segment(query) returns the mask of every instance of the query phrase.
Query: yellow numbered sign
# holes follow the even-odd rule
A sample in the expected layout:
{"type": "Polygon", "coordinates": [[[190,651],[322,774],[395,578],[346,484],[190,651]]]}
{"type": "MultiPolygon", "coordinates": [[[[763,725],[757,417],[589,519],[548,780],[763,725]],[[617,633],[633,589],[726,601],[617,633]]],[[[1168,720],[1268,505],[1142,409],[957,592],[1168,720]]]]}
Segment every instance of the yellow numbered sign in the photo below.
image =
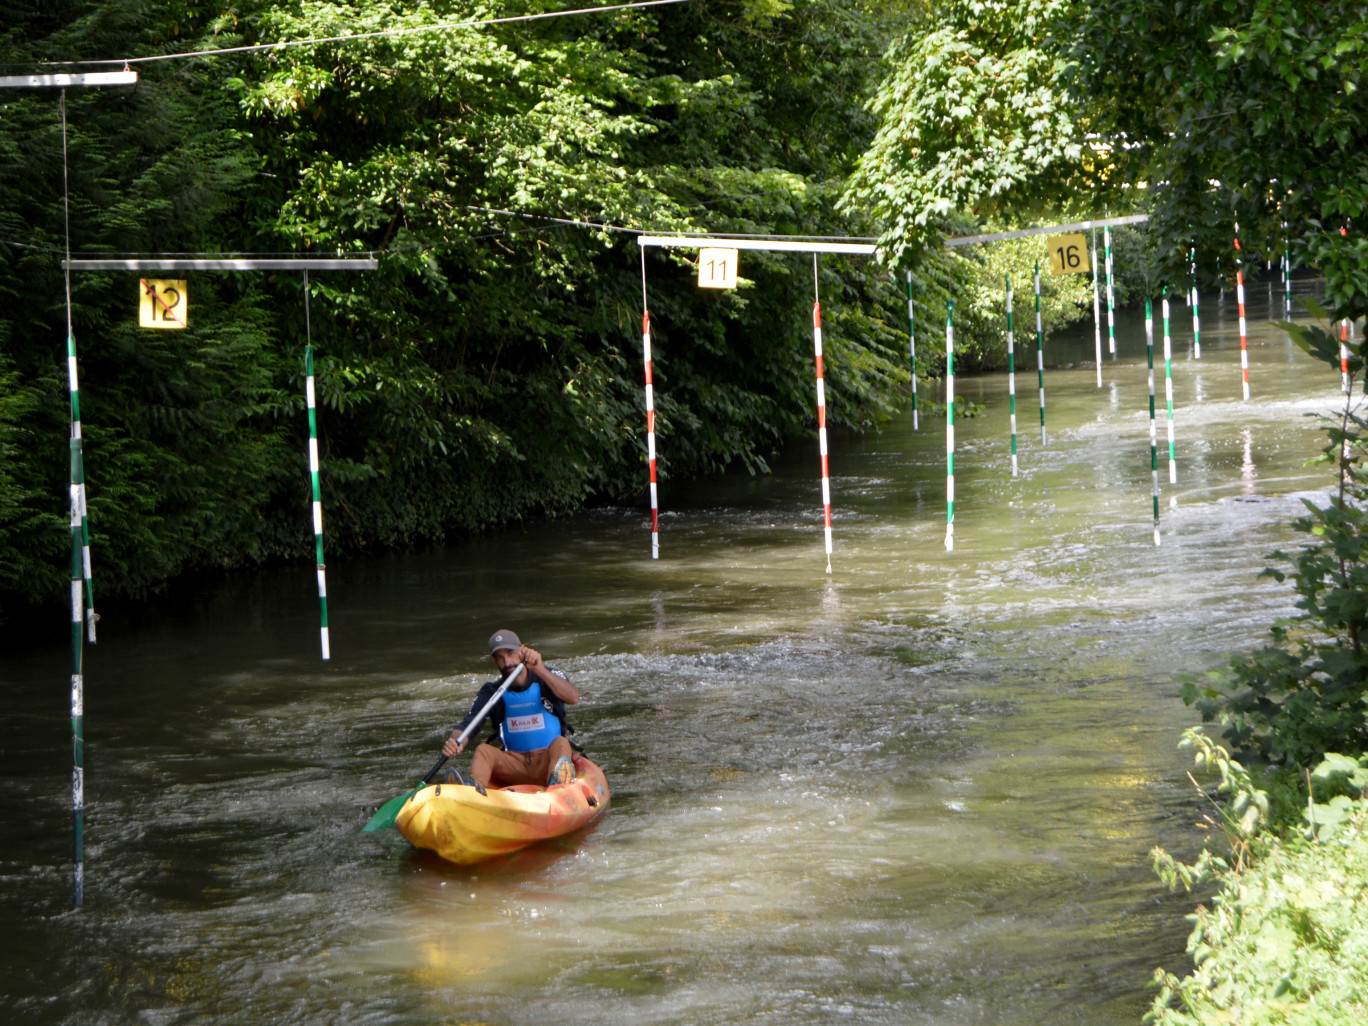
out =
{"type": "Polygon", "coordinates": [[[738,253],[737,249],[711,248],[700,249],[698,285],[700,288],[731,289],[736,288],[738,253]]]}
{"type": "Polygon", "coordinates": [[[1055,274],[1087,273],[1091,271],[1086,237],[1082,234],[1072,234],[1053,237],[1048,240],[1048,248],[1051,270],[1055,274]]]}
{"type": "Polygon", "coordinates": [[[139,320],[140,327],[152,329],[183,329],[187,326],[188,296],[185,280],[166,280],[140,279],[139,320]]]}

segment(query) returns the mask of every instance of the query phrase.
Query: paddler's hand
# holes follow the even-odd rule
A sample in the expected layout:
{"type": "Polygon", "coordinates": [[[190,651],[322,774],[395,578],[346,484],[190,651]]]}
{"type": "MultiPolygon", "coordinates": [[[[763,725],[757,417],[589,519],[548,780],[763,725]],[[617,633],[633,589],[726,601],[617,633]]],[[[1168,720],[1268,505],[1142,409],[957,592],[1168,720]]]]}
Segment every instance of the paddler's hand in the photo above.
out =
{"type": "Polygon", "coordinates": [[[544,666],[541,655],[538,651],[523,644],[516,654],[516,660],[523,663],[528,670],[537,670],[544,666]]]}
{"type": "Polygon", "coordinates": [[[446,741],[442,749],[443,756],[450,758],[461,753],[464,748],[464,743],[460,741],[458,732],[453,732],[446,741]]]}

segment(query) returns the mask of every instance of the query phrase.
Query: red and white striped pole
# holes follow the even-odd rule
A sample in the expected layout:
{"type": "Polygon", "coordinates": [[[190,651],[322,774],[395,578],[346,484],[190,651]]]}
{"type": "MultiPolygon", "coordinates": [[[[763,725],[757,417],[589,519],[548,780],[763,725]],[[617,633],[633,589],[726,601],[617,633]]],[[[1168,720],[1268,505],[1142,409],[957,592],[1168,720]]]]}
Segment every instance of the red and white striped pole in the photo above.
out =
{"type": "Polygon", "coordinates": [[[1341,329],[1341,341],[1340,350],[1342,381],[1342,388],[1346,395],[1351,394],[1351,381],[1349,367],[1349,351],[1347,345],[1349,325],[1349,319],[1343,319],[1341,329]]]}
{"type": "Polygon", "coordinates": [[[1238,224],[1236,224],[1236,234],[1234,244],[1237,255],[1237,297],[1241,355],[1243,399],[1248,402],[1250,395],[1248,363],[1247,330],[1244,285],[1242,271],[1242,260],[1240,243],[1238,237],[1238,224]]]}
{"type": "Polygon", "coordinates": [[[817,258],[814,253],[814,286],[813,329],[819,446],[821,470],[822,495],[824,510],[824,541],[827,560],[826,573],[831,574],[832,536],[832,526],[829,472],[829,461],[827,433],[820,301],[817,292],[817,258]]]}
{"type": "Polygon", "coordinates": [[[643,300],[643,355],[645,390],[651,519],[652,559],[659,559],[658,520],[658,494],[652,359],[649,310],[647,299],[645,251],[643,247],[641,254],[643,300]]]}
{"type": "Polygon", "coordinates": [[[646,410],[651,520],[651,537],[652,559],[659,559],[657,467],[651,343],[649,310],[643,310],[643,354],[645,385],[645,404],[646,410]]]}

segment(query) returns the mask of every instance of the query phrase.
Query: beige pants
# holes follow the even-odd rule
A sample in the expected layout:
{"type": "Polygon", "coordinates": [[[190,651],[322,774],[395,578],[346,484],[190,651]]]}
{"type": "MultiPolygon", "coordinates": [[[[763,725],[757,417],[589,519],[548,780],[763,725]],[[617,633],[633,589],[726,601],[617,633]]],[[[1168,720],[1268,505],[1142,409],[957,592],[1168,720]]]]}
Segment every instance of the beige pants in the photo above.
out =
{"type": "Polygon", "coordinates": [[[563,736],[555,739],[547,748],[526,752],[507,752],[487,743],[480,743],[473,753],[470,777],[484,787],[502,787],[517,784],[529,784],[545,787],[551,770],[560,757],[572,757],[572,749],[568,739],[563,736]]]}

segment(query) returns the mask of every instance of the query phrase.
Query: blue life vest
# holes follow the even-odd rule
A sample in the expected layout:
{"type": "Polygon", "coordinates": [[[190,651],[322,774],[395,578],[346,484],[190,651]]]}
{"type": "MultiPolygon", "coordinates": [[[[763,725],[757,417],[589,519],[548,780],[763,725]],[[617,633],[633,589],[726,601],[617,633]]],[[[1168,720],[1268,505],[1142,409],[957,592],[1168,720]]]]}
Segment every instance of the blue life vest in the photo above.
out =
{"type": "Polygon", "coordinates": [[[507,691],[503,697],[505,716],[499,728],[506,750],[517,752],[533,751],[546,748],[562,733],[561,720],[543,704],[541,682],[533,680],[527,688],[519,692],[507,691]]]}

